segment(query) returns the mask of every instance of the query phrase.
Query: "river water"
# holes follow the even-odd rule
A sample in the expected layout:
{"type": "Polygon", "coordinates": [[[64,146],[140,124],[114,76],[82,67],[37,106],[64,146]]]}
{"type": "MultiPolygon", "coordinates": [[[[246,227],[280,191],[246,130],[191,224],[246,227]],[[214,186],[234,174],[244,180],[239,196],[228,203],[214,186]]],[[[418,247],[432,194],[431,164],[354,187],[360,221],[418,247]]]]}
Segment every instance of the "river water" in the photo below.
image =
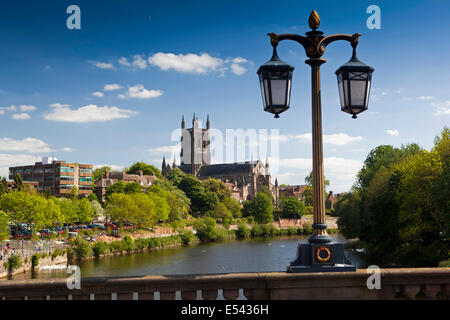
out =
{"type": "MultiPolygon", "coordinates": [[[[295,258],[298,241],[307,241],[308,236],[299,236],[286,238],[268,238],[244,240],[235,240],[153,250],[139,253],[110,256],[97,259],[87,260],[79,263],[82,277],[125,276],[158,275],[207,274],[246,272],[259,272],[286,271],[286,267],[295,258]]],[[[16,275],[12,279],[49,278],[59,278],[68,276],[65,270],[41,271],[16,275]]],[[[361,260],[348,249],[345,255],[357,268],[362,266],[361,260]]],[[[338,235],[332,236],[335,241],[346,242],[344,237],[338,235]]]]}

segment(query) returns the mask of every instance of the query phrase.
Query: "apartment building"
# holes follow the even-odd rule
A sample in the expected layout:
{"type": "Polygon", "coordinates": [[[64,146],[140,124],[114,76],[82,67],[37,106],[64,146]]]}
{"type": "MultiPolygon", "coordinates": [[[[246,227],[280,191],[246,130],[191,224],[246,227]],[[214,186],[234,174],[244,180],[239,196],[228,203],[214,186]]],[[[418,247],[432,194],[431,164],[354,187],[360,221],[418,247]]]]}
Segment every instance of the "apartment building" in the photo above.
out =
{"type": "Polygon", "coordinates": [[[71,193],[75,186],[78,190],[79,195],[87,196],[92,193],[92,172],[93,164],[66,163],[65,161],[59,161],[54,159],[44,158],[42,162],[37,162],[33,165],[13,167],[9,167],[9,179],[13,179],[19,173],[24,181],[31,181],[38,182],[38,192],[50,192],[53,196],[60,197],[66,196],[71,193]]]}

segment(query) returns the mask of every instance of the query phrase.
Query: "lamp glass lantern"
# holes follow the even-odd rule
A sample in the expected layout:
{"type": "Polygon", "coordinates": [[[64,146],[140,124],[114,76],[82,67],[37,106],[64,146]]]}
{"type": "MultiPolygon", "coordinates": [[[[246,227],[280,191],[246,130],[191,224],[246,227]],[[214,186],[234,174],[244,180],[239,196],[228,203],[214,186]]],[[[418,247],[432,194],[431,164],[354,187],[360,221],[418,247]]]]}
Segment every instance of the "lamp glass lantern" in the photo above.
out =
{"type": "Polygon", "coordinates": [[[341,110],[345,112],[353,115],[352,118],[356,118],[358,114],[368,109],[368,105],[371,82],[372,73],[374,69],[359,60],[356,56],[356,51],[354,49],[352,58],[335,72],[337,76],[338,86],[340,98],[341,110]]]}
{"type": "Polygon", "coordinates": [[[271,60],[260,66],[257,72],[260,81],[263,103],[264,111],[275,114],[275,118],[279,118],[279,114],[289,109],[292,78],[294,67],[281,60],[278,56],[275,47],[271,60]]]}

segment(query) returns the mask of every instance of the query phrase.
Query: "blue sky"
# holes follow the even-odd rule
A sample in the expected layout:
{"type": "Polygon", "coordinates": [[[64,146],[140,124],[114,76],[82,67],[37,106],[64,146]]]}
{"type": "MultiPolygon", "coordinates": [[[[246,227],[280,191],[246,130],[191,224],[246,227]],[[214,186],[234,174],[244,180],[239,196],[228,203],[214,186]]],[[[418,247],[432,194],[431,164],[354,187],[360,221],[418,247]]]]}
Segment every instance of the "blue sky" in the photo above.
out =
{"type": "MultiPolygon", "coordinates": [[[[272,56],[267,32],[305,34],[309,13],[315,8],[321,19],[321,29],[325,34],[362,32],[357,54],[361,60],[375,68],[369,109],[356,120],[340,111],[335,70],[350,58],[351,48],[347,42],[330,44],[324,56],[327,61],[321,68],[325,174],[331,183],[329,189],[339,192],[348,190],[369,151],[379,144],[399,145],[414,141],[429,149],[435,136],[450,120],[448,13],[450,8],[449,1],[322,1],[318,4],[311,1],[103,1],[42,1],[1,0],[0,9],[0,175],[6,175],[8,166],[32,163],[42,156],[52,156],[68,161],[125,167],[136,161],[147,161],[160,166],[163,154],[169,158],[177,142],[170,139],[184,113],[188,125],[194,111],[203,122],[209,113],[212,127],[225,134],[226,129],[278,129],[280,137],[276,175],[280,183],[302,184],[311,167],[311,125],[310,70],[306,63],[303,49],[294,43],[282,42],[278,51],[281,58],[295,67],[290,109],[277,120],[263,110],[256,69],[272,56]],[[66,28],[67,6],[77,4],[81,10],[81,31],[66,28]],[[377,4],[381,10],[381,29],[369,30],[366,25],[368,5],[377,4]]],[[[250,156],[236,158],[239,162],[250,156]]]]}

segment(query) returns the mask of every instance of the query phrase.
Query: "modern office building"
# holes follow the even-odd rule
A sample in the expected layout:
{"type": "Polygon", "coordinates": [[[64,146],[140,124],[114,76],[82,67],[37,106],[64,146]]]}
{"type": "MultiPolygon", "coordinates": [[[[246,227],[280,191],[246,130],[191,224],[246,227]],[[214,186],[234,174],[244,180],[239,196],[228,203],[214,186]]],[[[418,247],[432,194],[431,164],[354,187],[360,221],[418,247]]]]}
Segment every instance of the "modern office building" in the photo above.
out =
{"type": "Polygon", "coordinates": [[[38,188],[38,192],[48,192],[52,195],[58,197],[64,197],[71,193],[73,188],[76,187],[80,196],[87,196],[92,193],[92,172],[93,164],[66,163],[65,161],[59,161],[54,159],[44,158],[42,162],[37,162],[33,165],[26,166],[10,167],[9,170],[9,179],[13,180],[17,173],[21,176],[23,181],[34,181],[39,183],[38,188]]]}

